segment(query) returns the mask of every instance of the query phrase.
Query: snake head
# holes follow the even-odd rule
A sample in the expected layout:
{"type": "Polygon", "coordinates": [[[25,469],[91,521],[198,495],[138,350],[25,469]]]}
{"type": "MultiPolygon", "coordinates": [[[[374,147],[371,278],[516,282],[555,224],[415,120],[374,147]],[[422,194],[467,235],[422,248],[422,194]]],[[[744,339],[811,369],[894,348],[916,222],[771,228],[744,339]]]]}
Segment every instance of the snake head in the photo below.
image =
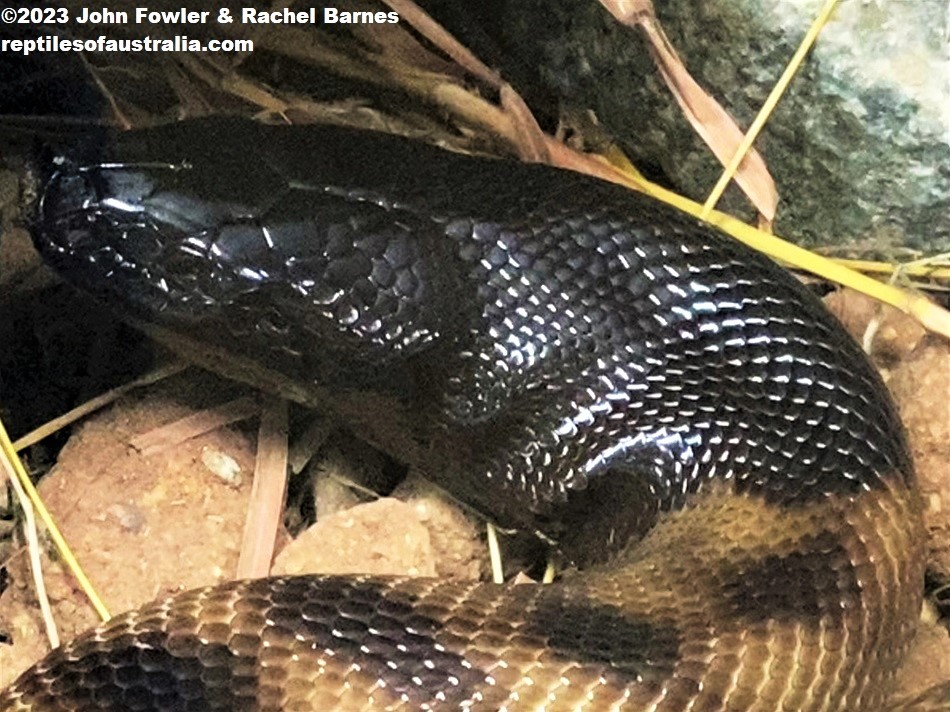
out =
{"type": "Polygon", "coordinates": [[[215,117],[128,132],[104,131],[67,145],[49,145],[37,154],[32,171],[36,195],[30,226],[35,244],[48,263],[77,288],[92,294],[135,322],[248,354],[255,359],[280,362],[274,368],[309,378],[342,380],[351,363],[376,364],[425,349],[441,332],[456,304],[431,298],[446,273],[431,256],[447,249],[438,222],[390,200],[386,187],[363,183],[357,158],[325,147],[350,138],[346,130],[315,127],[271,127],[236,118],[215,117]]]}
{"type": "Polygon", "coordinates": [[[128,307],[134,314],[151,318],[174,305],[180,312],[201,308],[201,294],[191,288],[195,279],[212,268],[207,251],[202,250],[201,240],[224,222],[253,212],[239,199],[209,195],[208,178],[190,164],[191,147],[158,144],[153,133],[124,134],[107,129],[65,147],[46,145],[36,156],[31,171],[36,194],[30,224],[34,242],[41,253],[67,280],[107,301],[128,307]]]}

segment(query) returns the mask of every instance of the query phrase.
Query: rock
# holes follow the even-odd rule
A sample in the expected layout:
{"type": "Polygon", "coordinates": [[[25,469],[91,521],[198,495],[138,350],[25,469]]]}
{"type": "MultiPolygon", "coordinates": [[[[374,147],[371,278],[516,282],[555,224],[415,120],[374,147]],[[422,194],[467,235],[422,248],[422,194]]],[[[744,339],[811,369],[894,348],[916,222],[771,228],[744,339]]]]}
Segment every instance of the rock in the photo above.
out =
{"type": "Polygon", "coordinates": [[[921,622],[911,647],[896,677],[897,687],[894,695],[897,699],[915,696],[929,689],[933,686],[950,681],[950,637],[946,628],[931,622],[921,622]]]}
{"type": "Polygon", "coordinates": [[[302,574],[306,573],[429,576],[467,580],[478,579],[485,553],[475,526],[457,507],[431,491],[404,491],[405,501],[392,497],[385,497],[324,516],[285,547],[276,558],[272,570],[273,574],[302,574]]]}
{"type": "MultiPolygon", "coordinates": [[[[950,117],[944,31],[950,18],[948,3],[871,0],[841,4],[757,142],[773,174],[781,197],[775,232],[809,246],[863,242],[885,250],[899,244],[934,253],[950,250],[950,145],[947,128],[950,117]]],[[[499,56],[510,76],[536,107],[539,86],[555,96],[562,107],[594,110],[600,120],[621,142],[639,169],[667,176],[678,189],[698,201],[705,198],[722,169],[688,124],[655,68],[641,34],[618,25],[595,0],[495,0],[495,20],[472,13],[467,22],[454,20],[445,0],[427,2],[438,18],[447,13],[451,28],[481,47],[487,33],[502,46],[499,56]]],[[[748,127],[821,7],[819,0],[763,3],[758,0],[655,0],[657,15],[689,71],[744,127],[748,127]]],[[[731,187],[720,207],[746,217],[751,215],[747,202],[731,187]]]]}
{"type": "Polygon", "coordinates": [[[950,581],[950,432],[950,343],[928,333],[912,318],[863,294],[846,288],[825,296],[824,302],[857,341],[866,343],[899,408],[906,428],[925,505],[925,521],[928,531],[928,560],[930,571],[950,581]]]}
{"type": "Polygon", "coordinates": [[[882,303],[866,295],[844,287],[831,293],[824,298],[825,306],[835,315],[857,342],[863,344],[879,367],[886,367],[910,357],[928,333],[919,322],[894,307],[882,303]]]}
{"type": "Polygon", "coordinates": [[[913,355],[894,370],[888,384],[900,407],[902,418],[908,432],[917,472],[925,503],[925,520],[929,535],[929,568],[946,580],[950,580],[950,455],[950,343],[935,340],[922,345],[913,355]]]}
{"type": "Polygon", "coordinates": [[[383,498],[326,516],[303,532],[276,557],[271,573],[294,575],[307,573],[435,576],[435,563],[428,529],[414,516],[412,506],[392,498],[383,498]]]}
{"type": "MultiPolygon", "coordinates": [[[[254,464],[254,443],[236,427],[221,428],[148,456],[128,446],[131,437],[184,417],[205,406],[202,400],[220,401],[228,391],[216,394],[222,384],[208,375],[194,372],[166,380],[146,391],[130,395],[79,424],[59,456],[56,467],[37,485],[40,494],[86,573],[111,612],[119,613],[176,590],[218,583],[234,577],[251,483],[237,487],[212,475],[201,462],[201,451],[208,448],[227,454],[249,472],[254,464]]],[[[0,595],[0,614],[9,623],[14,646],[0,646],[0,689],[47,650],[25,549],[6,562],[14,583],[0,595]]],[[[67,641],[97,621],[90,605],[61,561],[44,555],[44,575],[61,639],[67,641]]]]}

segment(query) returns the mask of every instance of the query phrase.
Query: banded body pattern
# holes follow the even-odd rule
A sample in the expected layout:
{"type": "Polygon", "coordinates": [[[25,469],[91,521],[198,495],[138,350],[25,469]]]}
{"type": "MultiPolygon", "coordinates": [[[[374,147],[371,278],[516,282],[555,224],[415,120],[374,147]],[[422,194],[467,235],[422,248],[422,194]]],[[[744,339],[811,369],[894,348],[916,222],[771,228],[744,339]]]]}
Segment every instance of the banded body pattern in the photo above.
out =
{"type": "Polygon", "coordinates": [[[245,582],[189,593],[121,618],[55,653],[4,693],[2,710],[195,709],[781,710],[881,709],[916,620],[923,572],[921,511],[901,425],[879,379],[858,348],[805,289],[766,259],[663,205],[608,184],[550,168],[461,156],[394,138],[329,127],[269,127],[235,119],[209,119],[119,135],[106,134],[41,161],[34,235],[47,260],[71,281],[218,369],[306,402],[331,402],[358,430],[500,524],[538,532],[585,571],[549,588],[313,577],[245,582]]]}

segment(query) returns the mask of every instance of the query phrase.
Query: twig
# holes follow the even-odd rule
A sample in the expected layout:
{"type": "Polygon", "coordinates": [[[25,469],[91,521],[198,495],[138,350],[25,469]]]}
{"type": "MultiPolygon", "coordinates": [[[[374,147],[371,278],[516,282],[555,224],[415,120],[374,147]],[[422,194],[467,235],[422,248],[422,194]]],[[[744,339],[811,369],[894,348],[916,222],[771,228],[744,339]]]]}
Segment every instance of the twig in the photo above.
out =
{"type": "Polygon", "coordinates": [[[265,405],[261,417],[254,477],[237,572],[237,579],[258,578],[268,575],[273,557],[277,534],[280,526],[287,481],[287,441],[288,417],[286,401],[274,399],[265,405]]]}
{"type": "Polygon", "coordinates": [[[504,574],[499,543],[495,526],[490,522],[486,522],[487,543],[489,551],[493,583],[500,584],[504,582],[504,574]]]}
{"type": "Polygon", "coordinates": [[[130,438],[129,444],[143,454],[150,455],[205,433],[213,431],[228,424],[241,421],[257,415],[260,411],[260,405],[255,397],[242,397],[215,407],[201,410],[175,421],[130,438]]]}
{"type": "Polygon", "coordinates": [[[59,647],[60,641],[48,596],[43,575],[39,541],[37,531],[34,509],[26,493],[18,480],[14,467],[4,453],[0,452],[0,460],[3,466],[3,470],[14,489],[18,500],[23,511],[25,520],[23,526],[24,533],[27,543],[31,571],[33,579],[35,592],[39,603],[42,617],[51,649],[59,647]]]}
{"type": "Polygon", "coordinates": [[[110,617],[109,611],[92,585],[39,495],[17,455],[1,421],[0,424],[0,455],[6,466],[11,468],[29,500],[43,522],[58,552],[102,620],[106,622],[110,617]]]}
{"type": "Polygon", "coordinates": [[[485,65],[466,47],[459,42],[435,20],[411,0],[381,0],[387,5],[398,12],[400,16],[460,66],[487,85],[499,90],[506,84],[499,74],[485,65]]]}
{"type": "Polygon", "coordinates": [[[161,367],[131,382],[110,390],[103,394],[91,399],[50,421],[20,438],[12,444],[14,450],[18,452],[40,441],[65,427],[98,410],[113,402],[125,394],[135,389],[149,385],[174,375],[186,369],[189,365],[184,362],[177,361],[161,367]]]}

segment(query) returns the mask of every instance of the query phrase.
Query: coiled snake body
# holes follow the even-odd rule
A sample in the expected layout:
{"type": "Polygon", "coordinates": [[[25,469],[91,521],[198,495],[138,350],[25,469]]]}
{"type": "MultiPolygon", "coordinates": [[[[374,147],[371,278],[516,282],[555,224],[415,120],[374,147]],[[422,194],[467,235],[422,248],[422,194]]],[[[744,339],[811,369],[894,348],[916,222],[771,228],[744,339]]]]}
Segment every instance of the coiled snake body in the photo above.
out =
{"type": "Polygon", "coordinates": [[[0,710],[356,710],[369,709],[590,710],[884,710],[894,672],[915,629],[923,578],[921,509],[898,416],[872,366],[813,296],[765,258],[663,205],[615,186],[546,167],[460,156],[391,137],[326,127],[268,127],[237,119],[216,118],[91,139],[42,162],[33,232],[41,252],[66,278],[162,333],[186,340],[219,367],[305,402],[328,399],[361,431],[500,524],[539,532],[584,571],[552,586],[502,586],[418,580],[312,576],[240,582],[189,592],[118,618],[52,653],[2,693],[0,710]]]}

